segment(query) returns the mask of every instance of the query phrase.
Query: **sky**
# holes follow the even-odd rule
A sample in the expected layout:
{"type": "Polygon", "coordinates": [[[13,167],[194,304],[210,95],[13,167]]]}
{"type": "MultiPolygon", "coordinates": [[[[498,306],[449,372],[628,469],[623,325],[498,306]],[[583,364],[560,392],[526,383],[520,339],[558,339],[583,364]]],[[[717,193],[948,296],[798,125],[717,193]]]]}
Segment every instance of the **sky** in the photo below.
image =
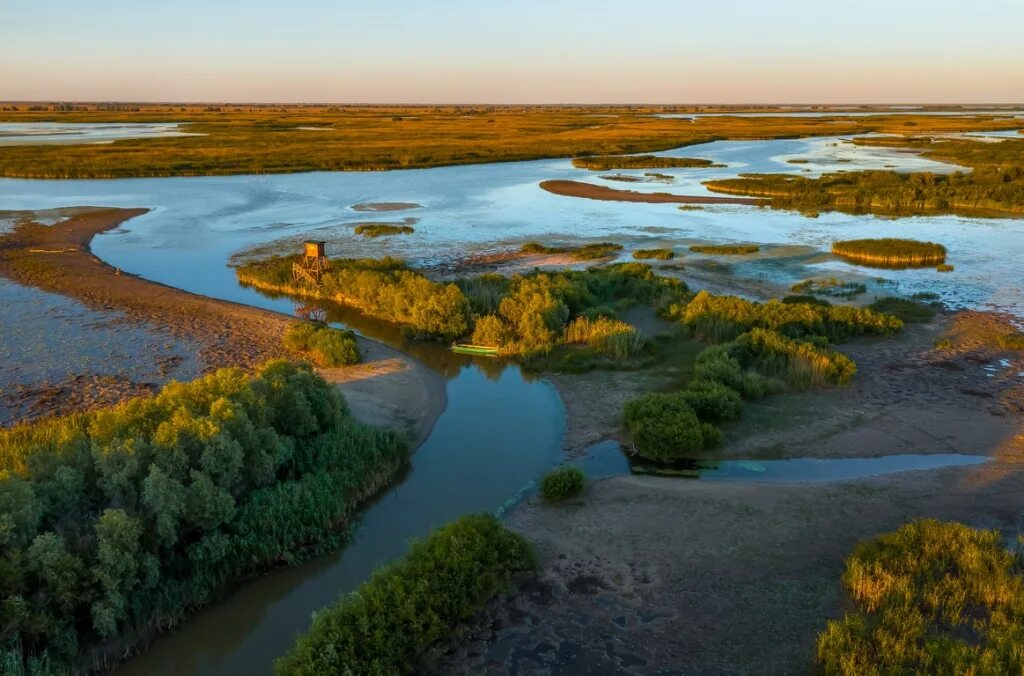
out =
{"type": "Polygon", "coordinates": [[[164,101],[392,103],[1024,103],[1024,0],[773,0],[332,0],[0,0],[0,100],[164,101]]]}

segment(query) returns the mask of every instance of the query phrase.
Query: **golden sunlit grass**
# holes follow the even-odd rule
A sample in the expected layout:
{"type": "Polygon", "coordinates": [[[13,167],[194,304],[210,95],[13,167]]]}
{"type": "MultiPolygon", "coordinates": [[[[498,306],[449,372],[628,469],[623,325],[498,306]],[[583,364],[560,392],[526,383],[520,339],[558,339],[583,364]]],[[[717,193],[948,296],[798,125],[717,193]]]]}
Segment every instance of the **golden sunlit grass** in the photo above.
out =
{"type": "Polygon", "coordinates": [[[546,158],[650,152],[722,139],[761,139],[903,131],[908,120],[915,121],[918,134],[1014,128],[1016,121],[935,116],[882,115],[867,117],[811,118],[769,118],[707,117],[695,121],[654,117],[655,108],[605,107],[441,106],[437,107],[211,106],[158,104],[133,106],[74,106],[73,110],[23,104],[0,111],[0,122],[180,122],[194,136],[122,141],[101,145],[0,146],[0,176],[42,178],[120,177],[299,172],[321,170],[377,170],[546,158]]]}
{"type": "Polygon", "coordinates": [[[895,268],[936,266],[945,262],[946,248],[940,244],[907,239],[887,238],[879,239],[862,239],[833,242],[832,253],[851,261],[876,267],[895,268]]]}

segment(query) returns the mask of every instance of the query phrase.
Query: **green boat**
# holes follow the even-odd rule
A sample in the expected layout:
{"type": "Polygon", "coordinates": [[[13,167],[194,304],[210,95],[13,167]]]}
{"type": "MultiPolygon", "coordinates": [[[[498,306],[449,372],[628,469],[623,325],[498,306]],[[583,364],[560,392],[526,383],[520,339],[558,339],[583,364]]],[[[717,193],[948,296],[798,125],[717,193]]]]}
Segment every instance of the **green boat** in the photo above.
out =
{"type": "Polygon", "coordinates": [[[451,346],[451,351],[461,354],[465,354],[491,356],[496,356],[498,353],[498,348],[492,347],[468,344],[462,344],[456,343],[451,346]]]}

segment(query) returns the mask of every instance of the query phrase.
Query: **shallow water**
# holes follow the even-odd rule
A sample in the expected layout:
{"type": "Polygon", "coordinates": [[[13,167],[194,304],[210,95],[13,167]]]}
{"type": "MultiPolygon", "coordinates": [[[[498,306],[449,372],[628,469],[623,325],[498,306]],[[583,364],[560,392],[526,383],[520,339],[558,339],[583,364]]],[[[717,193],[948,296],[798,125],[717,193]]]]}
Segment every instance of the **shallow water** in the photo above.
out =
{"type": "Polygon", "coordinates": [[[20,123],[0,122],[0,146],[26,145],[73,144],[94,144],[111,143],[117,140],[188,136],[199,135],[183,131],[178,123],[74,123],[42,122],[20,123]]]}
{"type": "Polygon", "coordinates": [[[879,110],[877,111],[853,111],[847,112],[825,111],[790,111],[741,112],[693,113],[663,113],[653,115],[657,117],[671,119],[694,119],[702,117],[802,117],[806,118],[829,117],[863,117],[885,115],[921,115],[925,114],[931,116],[963,116],[986,115],[1024,117],[1024,111],[1015,109],[975,110],[952,110],[934,111],[917,108],[879,110]]]}

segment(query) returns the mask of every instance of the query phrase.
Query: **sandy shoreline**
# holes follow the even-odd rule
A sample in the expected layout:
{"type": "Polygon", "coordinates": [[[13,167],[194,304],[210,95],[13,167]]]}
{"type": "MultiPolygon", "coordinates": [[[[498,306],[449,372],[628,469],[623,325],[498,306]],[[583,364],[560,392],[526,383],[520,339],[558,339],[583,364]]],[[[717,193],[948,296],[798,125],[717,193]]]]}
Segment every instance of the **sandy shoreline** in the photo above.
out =
{"type": "MultiPolygon", "coordinates": [[[[70,297],[89,307],[124,313],[128,318],[154,326],[176,340],[184,340],[195,346],[203,371],[229,366],[252,368],[271,358],[288,356],[282,346],[280,337],[295,318],[250,306],[202,296],[123,273],[95,257],[88,248],[92,238],[148,211],[144,209],[75,208],[61,211],[68,218],[49,227],[30,222],[34,214],[26,211],[24,221],[0,239],[0,275],[20,284],[70,297]]],[[[405,430],[420,444],[446,405],[444,378],[408,355],[370,339],[359,337],[359,348],[365,360],[355,366],[321,371],[328,380],[337,383],[357,417],[369,423],[405,430]]],[[[76,411],[71,400],[62,399],[49,414],[76,411]]],[[[125,379],[122,399],[139,393],[137,384],[125,379]]]]}
{"type": "Polygon", "coordinates": [[[769,203],[766,199],[678,195],[666,193],[644,193],[617,189],[571,180],[546,180],[539,184],[542,189],[557,195],[608,201],[691,204],[734,204],[758,206],[769,203]]]}

